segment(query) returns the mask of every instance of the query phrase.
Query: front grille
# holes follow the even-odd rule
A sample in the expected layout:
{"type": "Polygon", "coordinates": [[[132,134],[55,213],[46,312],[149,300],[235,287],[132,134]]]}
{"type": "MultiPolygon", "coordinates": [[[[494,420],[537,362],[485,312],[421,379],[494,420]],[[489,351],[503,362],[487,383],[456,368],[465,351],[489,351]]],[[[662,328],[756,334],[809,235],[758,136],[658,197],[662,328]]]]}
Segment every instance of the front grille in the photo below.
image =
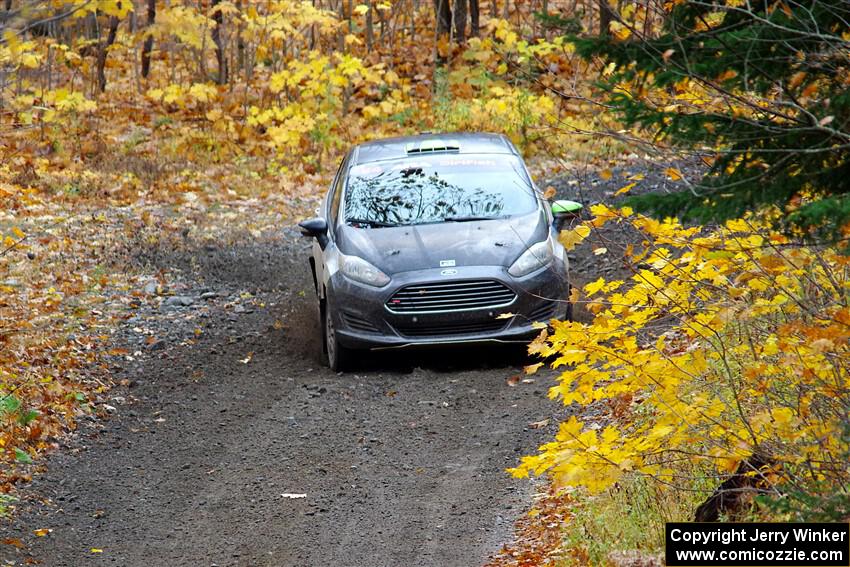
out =
{"type": "Polygon", "coordinates": [[[455,322],[435,324],[428,323],[419,325],[408,324],[396,326],[397,330],[402,334],[409,337],[433,337],[450,336],[468,334],[474,334],[499,331],[507,325],[506,320],[493,320],[478,322],[455,322]]]}
{"type": "Polygon", "coordinates": [[[439,282],[412,285],[402,288],[393,295],[386,304],[389,310],[396,313],[416,313],[437,311],[441,312],[498,307],[508,305],[515,300],[516,294],[502,283],[492,280],[465,280],[467,281],[439,282]]]}
{"type": "Polygon", "coordinates": [[[378,333],[379,331],[376,326],[367,320],[347,312],[343,312],[342,314],[345,324],[351,329],[369,333],[378,333]]]}

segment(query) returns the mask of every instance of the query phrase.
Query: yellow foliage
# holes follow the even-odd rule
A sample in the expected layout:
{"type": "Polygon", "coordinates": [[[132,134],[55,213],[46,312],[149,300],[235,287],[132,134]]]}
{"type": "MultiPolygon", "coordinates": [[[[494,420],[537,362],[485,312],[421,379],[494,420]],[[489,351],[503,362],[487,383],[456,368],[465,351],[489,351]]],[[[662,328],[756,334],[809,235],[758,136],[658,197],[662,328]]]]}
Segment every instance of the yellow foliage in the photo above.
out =
{"type": "Polygon", "coordinates": [[[157,37],[173,36],[190,47],[200,49],[213,44],[210,31],[215,23],[192,6],[177,5],[170,7],[164,7],[158,11],[156,21],[149,33],[157,37]]]}
{"type": "Polygon", "coordinates": [[[636,270],[628,282],[599,279],[583,287],[595,317],[588,323],[553,323],[553,331],[532,343],[531,353],[553,358],[552,367],[564,369],[548,394],[566,404],[590,405],[605,401],[612,409],[640,399],[639,411],[613,411],[605,417],[594,411],[595,419],[607,424],[602,434],[574,416],[562,424],[555,438],[510,471],[517,476],[549,472],[559,486],[582,486],[594,493],[608,488],[625,474],[647,474],[666,483],[675,483],[675,464],[685,455],[688,462],[723,472],[733,471],[743,459],[757,452],[774,460],[778,471],[769,478],[773,483],[818,481],[844,485],[850,473],[842,463],[850,448],[844,429],[850,396],[850,310],[845,306],[850,292],[850,259],[833,249],[815,249],[791,243],[783,236],[769,231],[754,217],[734,220],[706,235],[672,220],[659,221],[598,205],[592,209],[597,218],[585,224],[585,230],[611,222],[627,222],[646,237],[647,249],[630,257],[636,270]]]}
{"type": "Polygon", "coordinates": [[[575,246],[586,238],[590,233],[590,228],[585,225],[581,225],[574,228],[575,229],[560,231],[559,240],[566,250],[572,250],[575,246]]]}

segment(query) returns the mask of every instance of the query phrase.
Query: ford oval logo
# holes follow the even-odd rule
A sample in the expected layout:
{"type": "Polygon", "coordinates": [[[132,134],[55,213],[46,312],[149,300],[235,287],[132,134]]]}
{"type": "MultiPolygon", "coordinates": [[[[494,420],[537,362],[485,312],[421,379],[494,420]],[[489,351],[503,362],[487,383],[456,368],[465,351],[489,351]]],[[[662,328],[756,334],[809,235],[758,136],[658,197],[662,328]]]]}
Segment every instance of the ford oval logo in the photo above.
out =
{"type": "Polygon", "coordinates": [[[443,276],[449,276],[458,274],[457,270],[451,269],[444,269],[439,273],[443,276]]]}

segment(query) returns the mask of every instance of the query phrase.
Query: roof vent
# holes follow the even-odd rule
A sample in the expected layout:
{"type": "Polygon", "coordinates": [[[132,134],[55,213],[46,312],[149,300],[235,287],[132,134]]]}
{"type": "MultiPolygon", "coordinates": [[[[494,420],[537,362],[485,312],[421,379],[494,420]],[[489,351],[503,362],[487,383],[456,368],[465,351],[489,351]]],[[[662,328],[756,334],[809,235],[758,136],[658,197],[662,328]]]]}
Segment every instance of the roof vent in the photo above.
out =
{"type": "Polygon", "coordinates": [[[406,153],[409,155],[426,153],[449,152],[460,152],[460,145],[458,140],[443,140],[437,139],[435,140],[425,140],[417,144],[415,143],[409,143],[406,147],[406,153]]]}

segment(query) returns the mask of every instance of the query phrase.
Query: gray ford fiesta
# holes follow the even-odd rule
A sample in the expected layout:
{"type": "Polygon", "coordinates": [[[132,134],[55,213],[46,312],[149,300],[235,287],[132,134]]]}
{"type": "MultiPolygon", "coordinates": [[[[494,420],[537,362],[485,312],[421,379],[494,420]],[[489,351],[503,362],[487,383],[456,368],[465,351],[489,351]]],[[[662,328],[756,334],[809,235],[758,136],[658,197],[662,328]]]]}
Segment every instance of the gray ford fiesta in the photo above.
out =
{"type": "Polygon", "coordinates": [[[344,370],[355,350],[488,341],[525,342],[537,332],[531,323],[570,316],[568,259],[557,238],[558,222],[581,207],[576,203],[558,200],[551,208],[535,187],[515,146],[503,135],[472,133],[437,134],[430,134],[373,141],[354,147],[346,155],[316,217],[299,223],[303,234],[314,239],[310,263],[319,303],[325,350],[331,370],[344,370]]]}

